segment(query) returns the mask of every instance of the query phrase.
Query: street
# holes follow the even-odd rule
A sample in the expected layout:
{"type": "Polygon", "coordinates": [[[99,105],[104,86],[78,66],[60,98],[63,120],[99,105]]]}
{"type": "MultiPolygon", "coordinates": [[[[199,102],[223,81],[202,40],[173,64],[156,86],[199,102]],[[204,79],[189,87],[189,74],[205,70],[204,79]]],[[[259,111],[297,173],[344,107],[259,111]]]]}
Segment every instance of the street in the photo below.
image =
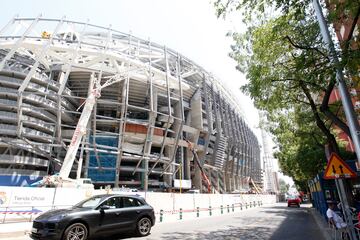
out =
{"type": "Polygon", "coordinates": [[[311,215],[307,207],[295,208],[297,207],[288,208],[284,202],[270,207],[266,206],[232,214],[210,218],[205,218],[194,221],[185,221],[174,223],[165,223],[156,225],[153,229],[151,235],[143,239],[153,240],[158,239],[186,240],[195,239],[247,239],[254,240],[252,239],[295,240],[313,239],[320,240],[324,239],[315,221],[311,215]]]}

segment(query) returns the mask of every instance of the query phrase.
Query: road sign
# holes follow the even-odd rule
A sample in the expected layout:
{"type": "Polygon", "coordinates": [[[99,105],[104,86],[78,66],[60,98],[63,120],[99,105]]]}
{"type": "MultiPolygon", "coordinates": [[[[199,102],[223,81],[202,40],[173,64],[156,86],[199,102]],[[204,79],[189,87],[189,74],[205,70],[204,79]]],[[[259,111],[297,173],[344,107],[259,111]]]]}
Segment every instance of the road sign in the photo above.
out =
{"type": "Polygon", "coordinates": [[[356,178],[357,174],[335,153],[332,153],[328,162],[327,167],[324,173],[324,179],[328,179],[347,178],[356,178]]]}

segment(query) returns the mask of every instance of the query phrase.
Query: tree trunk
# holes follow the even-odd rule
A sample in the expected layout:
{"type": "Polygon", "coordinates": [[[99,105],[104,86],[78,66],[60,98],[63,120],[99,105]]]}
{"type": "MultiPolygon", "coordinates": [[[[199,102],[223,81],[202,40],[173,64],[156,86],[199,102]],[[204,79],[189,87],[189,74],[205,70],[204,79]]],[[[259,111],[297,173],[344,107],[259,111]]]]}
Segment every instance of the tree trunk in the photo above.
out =
{"type": "Polygon", "coordinates": [[[332,78],[331,78],[326,90],[324,96],[322,100],[322,103],[320,107],[320,111],[323,112],[326,117],[330,120],[344,132],[351,138],[350,130],[346,123],[345,123],[337,116],[332,112],[331,112],[329,108],[329,104],[330,96],[334,88],[336,83],[336,79],[334,77],[332,78]]]}
{"type": "Polygon", "coordinates": [[[315,103],[310,94],[309,91],[303,81],[300,81],[299,83],[310,104],[313,114],[314,117],[316,121],[316,124],[326,137],[331,151],[336,153],[339,154],[339,149],[338,145],[334,136],[326,126],[324,122],[319,115],[319,113],[315,103]]]}

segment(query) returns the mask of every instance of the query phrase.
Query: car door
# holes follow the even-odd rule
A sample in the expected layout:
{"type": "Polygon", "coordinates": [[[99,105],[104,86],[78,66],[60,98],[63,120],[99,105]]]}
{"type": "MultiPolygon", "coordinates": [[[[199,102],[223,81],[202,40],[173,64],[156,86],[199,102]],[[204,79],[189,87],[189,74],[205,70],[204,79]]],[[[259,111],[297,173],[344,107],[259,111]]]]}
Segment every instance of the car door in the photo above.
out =
{"type": "Polygon", "coordinates": [[[123,221],[121,220],[122,216],[121,211],[122,213],[122,208],[121,197],[117,196],[114,196],[109,198],[101,204],[98,208],[100,212],[100,214],[98,224],[99,224],[97,233],[114,233],[118,230],[116,229],[122,228],[122,223],[123,221]],[[101,210],[102,205],[103,206],[107,206],[109,208],[107,209],[101,210]]]}
{"type": "Polygon", "coordinates": [[[135,227],[140,215],[142,214],[144,210],[142,206],[143,205],[138,199],[131,197],[124,197],[126,196],[122,197],[122,218],[124,222],[123,226],[130,229],[136,228],[135,227]]]}

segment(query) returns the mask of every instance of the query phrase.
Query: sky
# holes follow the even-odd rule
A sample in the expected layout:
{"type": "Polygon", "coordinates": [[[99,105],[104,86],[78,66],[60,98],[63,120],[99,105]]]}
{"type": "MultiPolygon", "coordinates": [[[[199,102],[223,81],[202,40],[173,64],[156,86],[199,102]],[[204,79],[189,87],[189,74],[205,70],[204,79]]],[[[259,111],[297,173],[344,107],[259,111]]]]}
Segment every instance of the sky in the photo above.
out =
{"type": "Polygon", "coordinates": [[[4,26],[10,19],[16,15],[20,17],[35,17],[42,13],[42,18],[60,18],[64,16],[69,20],[84,22],[88,21],[92,24],[107,27],[111,24],[112,28],[125,33],[130,32],[135,36],[145,39],[149,39],[153,42],[164,45],[178,52],[201,66],[207,71],[212,73],[231,90],[232,90],[245,114],[247,122],[258,137],[259,142],[262,146],[261,134],[258,125],[258,113],[249,97],[245,96],[240,92],[239,87],[247,82],[245,76],[235,69],[236,62],[229,57],[231,38],[225,36],[228,31],[243,31],[245,27],[242,23],[239,14],[232,14],[225,20],[216,17],[214,8],[210,0],[103,0],[63,0],[59,1],[41,0],[13,0],[11,1],[2,1],[2,8],[7,10],[0,15],[0,28],[4,26]]]}

